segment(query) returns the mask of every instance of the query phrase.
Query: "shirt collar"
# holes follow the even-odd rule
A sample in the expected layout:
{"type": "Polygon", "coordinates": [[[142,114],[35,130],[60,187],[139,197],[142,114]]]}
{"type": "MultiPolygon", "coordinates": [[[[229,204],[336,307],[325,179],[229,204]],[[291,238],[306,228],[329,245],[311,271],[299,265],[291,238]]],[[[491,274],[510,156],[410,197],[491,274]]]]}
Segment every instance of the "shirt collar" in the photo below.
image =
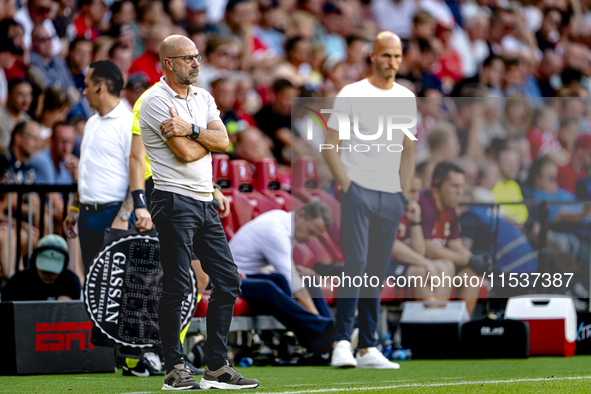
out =
{"type": "MultiPolygon", "coordinates": [[[[167,83],[164,75],[160,80],[161,83],[158,86],[167,92],[171,97],[185,99],[185,98],[180,95],[173,90],[172,89],[167,83]]],[[[187,99],[192,96],[196,96],[199,92],[197,88],[190,84],[189,89],[189,93],[187,97],[187,99]]]]}
{"type": "Polygon", "coordinates": [[[118,116],[121,109],[122,108],[124,108],[124,104],[123,104],[122,100],[120,100],[116,107],[111,111],[107,114],[101,117],[100,118],[104,120],[106,119],[115,118],[118,116]]]}

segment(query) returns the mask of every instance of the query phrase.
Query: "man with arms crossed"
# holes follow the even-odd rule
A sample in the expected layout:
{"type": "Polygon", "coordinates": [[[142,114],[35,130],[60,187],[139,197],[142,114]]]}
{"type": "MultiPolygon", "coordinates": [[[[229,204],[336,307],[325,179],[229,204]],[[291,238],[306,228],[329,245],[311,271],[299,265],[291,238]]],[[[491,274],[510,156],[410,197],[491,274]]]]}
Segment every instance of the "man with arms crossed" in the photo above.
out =
{"type": "MultiPolygon", "coordinates": [[[[403,134],[402,130],[394,130],[393,142],[403,146],[402,153],[389,152],[384,149],[379,153],[371,152],[367,153],[342,149],[340,153],[335,149],[326,149],[321,152],[341,189],[341,239],[345,257],[344,274],[350,277],[377,276],[383,282],[400,221],[404,213],[407,201],[402,192],[408,192],[414,172],[414,142],[403,134]]],[[[331,362],[333,366],[346,367],[397,369],[399,365],[388,360],[377,350],[375,335],[380,303],[380,287],[357,288],[340,286],[337,302],[336,325],[336,337],[331,362]],[[356,358],[352,356],[350,339],[355,319],[355,309],[359,309],[359,352],[356,358]]],[[[365,108],[363,114],[351,104],[354,98],[373,98],[384,100],[400,97],[415,100],[413,93],[394,81],[398,69],[402,60],[402,45],[399,37],[390,32],[381,32],[376,37],[371,57],[373,72],[369,78],[346,86],[339,92],[335,100],[335,109],[345,113],[352,122],[355,113],[359,114],[359,129],[374,133],[375,125],[362,122],[366,119],[378,117],[370,108],[365,108]]],[[[356,142],[368,143],[351,133],[351,141],[339,141],[339,120],[334,114],[329,118],[326,143],[335,146],[356,142]]],[[[414,110],[416,115],[416,104],[413,100],[414,110]]]]}
{"type": "Polygon", "coordinates": [[[191,86],[198,81],[200,55],[192,41],[185,37],[174,35],[166,38],[161,44],[159,54],[165,75],[144,100],[140,112],[140,126],[142,139],[152,166],[154,185],[151,206],[152,219],[158,231],[161,248],[161,263],[164,271],[162,295],[159,308],[159,322],[166,369],[164,390],[211,388],[255,388],[259,384],[257,380],[243,378],[227,361],[227,341],[235,300],[240,294],[240,277],[229,248],[217,211],[220,205],[226,206],[228,200],[212,185],[212,166],[211,151],[226,152],[229,146],[227,131],[222,123],[213,97],[203,89],[191,86]],[[196,383],[184,362],[182,347],[179,338],[181,324],[180,317],[182,303],[190,287],[191,252],[195,253],[201,262],[204,271],[210,276],[213,286],[207,313],[207,334],[208,340],[205,359],[206,368],[201,384],[196,383]]]}

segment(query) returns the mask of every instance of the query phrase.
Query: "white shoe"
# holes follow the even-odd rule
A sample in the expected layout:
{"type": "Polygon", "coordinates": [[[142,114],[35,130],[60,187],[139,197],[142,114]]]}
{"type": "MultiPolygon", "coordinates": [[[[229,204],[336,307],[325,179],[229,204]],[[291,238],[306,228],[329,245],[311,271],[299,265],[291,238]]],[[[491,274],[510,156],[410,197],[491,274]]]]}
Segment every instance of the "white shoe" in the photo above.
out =
{"type": "Polygon", "coordinates": [[[351,368],[357,366],[357,362],[353,356],[350,341],[342,340],[338,341],[335,347],[332,352],[331,362],[331,366],[345,368],[351,368]]]}
{"type": "Polygon", "coordinates": [[[399,364],[390,361],[375,347],[370,347],[365,355],[361,356],[360,357],[359,352],[356,357],[357,364],[357,368],[370,369],[398,369],[400,368],[399,364]]]}

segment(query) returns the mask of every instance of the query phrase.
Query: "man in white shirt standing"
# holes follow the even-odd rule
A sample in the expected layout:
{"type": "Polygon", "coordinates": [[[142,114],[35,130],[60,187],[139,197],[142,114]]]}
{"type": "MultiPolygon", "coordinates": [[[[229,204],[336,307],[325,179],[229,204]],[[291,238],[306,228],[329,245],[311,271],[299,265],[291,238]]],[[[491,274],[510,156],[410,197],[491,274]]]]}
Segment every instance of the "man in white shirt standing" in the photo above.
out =
{"type": "Polygon", "coordinates": [[[313,270],[300,266],[295,266],[292,257],[292,243],[304,243],[312,241],[326,232],[332,225],[332,214],[329,207],[323,201],[308,202],[293,213],[280,210],[273,210],[263,213],[240,228],[232,238],[229,244],[235,261],[240,271],[244,274],[241,286],[242,296],[250,305],[274,316],[296,335],[300,343],[310,352],[314,353],[314,363],[326,364],[334,335],[333,316],[320,288],[312,286],[304,287],[301,275],[312,278],[316,275],[313,270]]]}
{"type": "Polygon", "coordinates": [[[74,228],[77,221],[84,265],[87,272],[93,259],[102,247],[105,228],[109,227],[127,229],[129,220],[133,207],[133,202],[128,192],[129,186],[129,161],[132,136],[130,132],[133,120],[133,114],[126,109],[120,98],[120,93],[123,87],[123,78],[119,69],[111,61],[99,61],[91,64],[85,79],[85,88],[83,93],[87,98],[91,107],[98,111],[87,122],[84,129],[79,166],[78,190],[64,222],[64,229],[69,239],[77,236],[74,228]]]}
{"type": "Polygon", "coordinates": [[[163,390],[193,390],[201,388],[242,389],[258,387],[259,381],[245,378],[227,362],[227,340],[236,297],[240,295],[240,278],[218,215],[218,207],[225,212],[229,209],[228,199],[213,185],[211,151],[228,152],[229,139],[213,97],[206,90],[192,86],[198,81],[201,56],[192,40],[182,36],[174,35],[166,38],[161,44],[159,54],[165,76],[147,94],[141,105],[139,121],[142,140],[152,167],[154,186],[151,203],[152,220],[158,232],[161,249],[161,263],[164,271],[162,294],[159,306],[159,324],[166,369],[163,390]],[[190,289],[191,256],[193,252],[200,261],[204,272],[208,274],[213,286],[207,312],[207,342],[204,375],[199,385],[193,378],[183,359],[183,351],[179,336],[181,328],[180,316],[182,303],[190,289]]]}
{"type": "MultiPolygon", "coordinates": [[[[409,193],[414,171],[414,143],[416,131],[416,100],[414,94],[394,81],[396,73],[402,61],[402,45],[399,37],[390,32],[381,32],[376,37],[371,57],[373,72],[369,78],[346,86],[338,93],[329,119],[326,140],[322,153],[336,181],[341,188],[341,240],[345,257],[344,274],[350,277],[377,276],[379,283],[365,287],[341,284],[338,290],[336,321],[336,337],[330,365],[341,367],[396,369],[400,366],[387,360],[376,347],[376,327],[379,313],[381,285],[386,273],[393,244],[408,201],[402,192],[409,193]],[[386,127],[375,133],[376,125],[394,111],[398,114],[397,118],[414,118],[414,122],[398,129],[384,131],[386,127]],[[356,308],[358,309],[359,333],[359,352],[355,359],[351,353],[350,340],[354,325],[356,308]],[[341,128],[351,132],[340,137],[341,128]],[[342,114],[348,115],[349,120],[345,121],[342,114]],[[382,141],[388,144],[369,144],[382,141]],[[383,141],[387,133],[389,141],[383,141]]],[[[387,118],[389,126],[392,120],[387,118]]]]}

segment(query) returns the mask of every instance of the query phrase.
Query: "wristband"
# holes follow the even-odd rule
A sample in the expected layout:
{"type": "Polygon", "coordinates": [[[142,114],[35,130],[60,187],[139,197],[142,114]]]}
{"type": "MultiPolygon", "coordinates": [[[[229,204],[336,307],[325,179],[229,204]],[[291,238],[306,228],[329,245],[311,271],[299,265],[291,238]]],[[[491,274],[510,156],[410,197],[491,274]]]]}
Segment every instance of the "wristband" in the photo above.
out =
{"type": "Polygon", "coordinates": [[[422,222],[409,222],[409,225],[412,226],[418,225],[422,225],[422,222]]]}
{"type": "Polygon", "coordinates": [[[74,206],[70,206],[69,208],[70,210],[75,212],[78,213],[80,212],[79,208],[74,206]]]}
{"type": "Polygon", "coordinates": [[[133,200],[134,205],[134,209],[147,208],[147,205],[144,190],[139,189],[141,190],[136,190],[131,192],[133,200]]]}
{"type": "Polygon", "coordinates": [[[221,190],[221,186],[218,184],[214,184],[213,187],[214,189],[221,190]]]}

